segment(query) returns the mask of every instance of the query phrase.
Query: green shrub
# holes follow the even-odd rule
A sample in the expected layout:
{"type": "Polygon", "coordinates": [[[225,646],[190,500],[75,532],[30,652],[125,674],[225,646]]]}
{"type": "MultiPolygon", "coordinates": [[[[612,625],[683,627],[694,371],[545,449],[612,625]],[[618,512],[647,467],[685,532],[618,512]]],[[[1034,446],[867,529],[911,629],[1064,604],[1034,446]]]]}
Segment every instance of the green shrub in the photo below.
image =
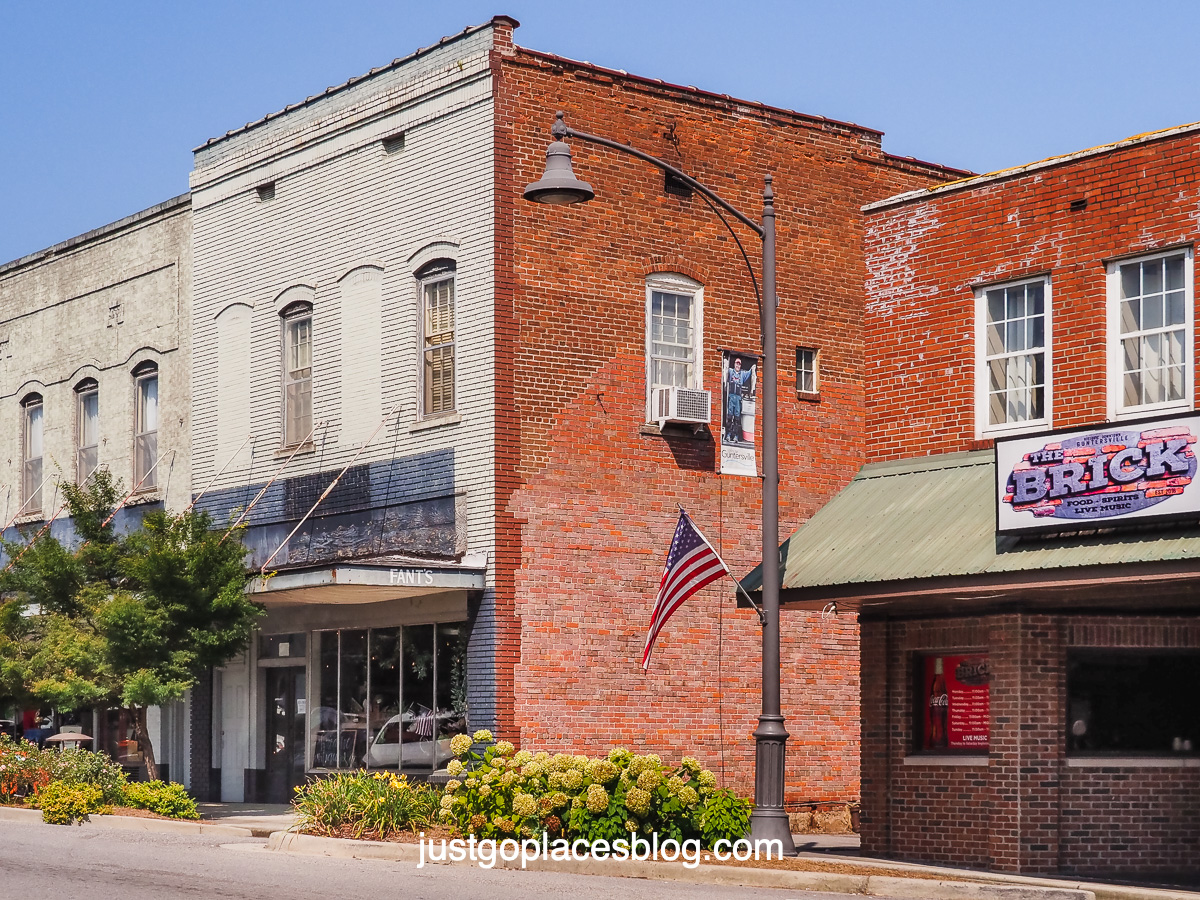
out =
{"type": "Polygon", "coordinates": [[[716,777],[688,756],[676,768],[665,766],[656,754],[637,756],[620,747],[599,758],[522,751],[516,754],[508,741],[493,742],[490,732],[482,731],[471,737],[460,735],[450,745],[457,758],[447,767],[451,777],[441,801],[440,821],[480,838],[566,837],[590,842],[628,837],[631,832],[658,833],[661,840],[697,839],[710,848],[718,839],[737,840],[748,831],[750,804],[729,791],[718,789],[716,777]]]}
{"type": "Polygon", "coordinates": [[[103,804],[103,792],[97,785],[75,784],[63,781],[53,781],[39,789],[35,797],[36,805],[41,808],[43,821],[47,823],[69,825],[79,821],[88,821],[90,814],[106,813],[111,809],[103,804]]]}
{"type": "Polygon", "coordinates": [[[52,780],[99,787],[105,804],[118,804],[122,802],[127,784],[127,776],[122,766],[105,753],[79,749],[69,749],[47,754],[49,770],[52,780]]]}
{"type": "Polygon", "coordinates": [[[384,839],[397,832],[415,831],[430,824],[438,810],[439,791],[425,784],[411,783],[402,775],[379,772],[360,772],[340,773],[297,787],[293,804],[299,816],[301,829],[306,832],[337,835],[347,831],[355,838],[369,835],[384,839]]]}
{"type": "Polygon", "coordinates": [[[195,801],[181,784],[158,781],[128,783],[125,787],[121,803],[127,807],[146,810],[167,817],[181,819],[200,819],[195,801]]]}

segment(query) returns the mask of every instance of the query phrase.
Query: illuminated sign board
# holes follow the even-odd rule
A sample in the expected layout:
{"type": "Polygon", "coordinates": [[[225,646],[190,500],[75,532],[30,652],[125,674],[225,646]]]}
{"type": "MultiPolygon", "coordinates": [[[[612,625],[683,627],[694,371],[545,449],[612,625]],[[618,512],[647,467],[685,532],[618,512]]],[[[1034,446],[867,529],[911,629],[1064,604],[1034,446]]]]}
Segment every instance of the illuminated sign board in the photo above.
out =
{"type": "Polygon", "coordinates": [[[1177,517],[1200,518],[1200,485],[1193,485],[1197,471],[1196,444],[1200,431],[1200,414],[1126,422],[1027,437],[1002,438],[995,441],[997,508],[997,531],[1001,534],[1082,530],[1177,517]]]}

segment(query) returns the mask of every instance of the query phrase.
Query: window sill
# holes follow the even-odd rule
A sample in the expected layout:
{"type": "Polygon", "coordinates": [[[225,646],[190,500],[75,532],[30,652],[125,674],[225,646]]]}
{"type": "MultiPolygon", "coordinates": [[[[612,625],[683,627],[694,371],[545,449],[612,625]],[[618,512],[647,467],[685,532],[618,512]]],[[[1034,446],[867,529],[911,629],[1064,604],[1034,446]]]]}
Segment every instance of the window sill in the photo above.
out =
{"type": "Polygon", "coordinates": [[[286,445],[277,449],[274,454],[276,458],[286,458],[294,453],[297,456],[314,453],[315,451],[315,444],[311,441],[298,445],[286,445]]]}
{"type": "Polygon", "coordinates": [[[926,766],[987,767],[989,763],[989,756],[973,754],[969,755],[910,755],[905,757],[902,763],[906,766],[926,766]]]}
{"type": "Polygon", "coordinates": [[[441,414],[421,419],[411,424],[408,429],[410,433],[418,432],[459,423],[463,420],[460,413],[454,412],[455,413],[441,414]]]}
{"type": "Polygon", "coordinates": [[[1070,756],[1066,758],[1066,767],[1073,768],[1200,768],[1200,756],[1070,756]]]}
{"type": "Polygon", "coordinates": [[[127,501],[126,506],[131,506],[149,504],[163,500],[161,492],[157,486],[149,488],[144,488],[138,491],[127,501]]]}
{"type": "Polygon", "coordinates": [[[796,394],[797,399],[801,401],[813,403],[819,403],[821,399],[821,395],[819,391],[815,391],[811,392],[807,391],[797,391],[796,394]]]}
{"type": "Polygon", "coordinates": [[[987,427],[976,434],[976,441],[993,441],[1000,438],[1029,434],[1035,434],[1051,430],[1051,423],[1049,419],[1038,419],[1014,424],[1010,426],[1000,427],[987,427]]]}
{"type": "Polygon", "coordinates": [[[713,442],[713,437],[708,425],[693,426],[668,423],[662,428],[652,422],[639,426],[638,431],[639,435],[651,437],[660,437],[666,439],[683,439],[707,442],[713,442]]]}
{"type": "Polygon", "coordinates": [[[1192,401],[1180,401],[1174,403],[1115,410],[1113,414],[1114,421],[1122,421],[1174,414],[1189,414],[1195,411],[1192,401]]]}
{"type": "Polygon", "coordinates": [[[13,521],[13,527],[18,527],[41,523],[45,521],[45,517],[43,512],[39,510],[22,515],[13,521]]]}

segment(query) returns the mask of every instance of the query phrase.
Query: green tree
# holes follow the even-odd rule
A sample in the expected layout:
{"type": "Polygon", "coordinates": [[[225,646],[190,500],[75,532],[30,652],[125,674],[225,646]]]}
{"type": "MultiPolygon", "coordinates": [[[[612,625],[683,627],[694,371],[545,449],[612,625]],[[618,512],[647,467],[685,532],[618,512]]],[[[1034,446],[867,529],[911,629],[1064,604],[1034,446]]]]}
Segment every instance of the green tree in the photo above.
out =
{"type": "Polygon", "coordinates": [[[150,780],[159,776],[146,722],[146,708],[175,701],[207,671],[244,650],[261,609],[246,596],[245,550],[236,531],[223,541],[207,514],[192,510],[176,515],[156,510],[145,515],[140,530],[117,536],[109,519],[118,500],[119,487],[103,469],[94,474],[85,488],[64,483],[64,494],[81,544],[71,549],[47,534],[27,546],[10,542],[4,547],[12,561],[0,580],[0,693],[65,709],[102,705],[122,707],[130,712],[150,780]]]}

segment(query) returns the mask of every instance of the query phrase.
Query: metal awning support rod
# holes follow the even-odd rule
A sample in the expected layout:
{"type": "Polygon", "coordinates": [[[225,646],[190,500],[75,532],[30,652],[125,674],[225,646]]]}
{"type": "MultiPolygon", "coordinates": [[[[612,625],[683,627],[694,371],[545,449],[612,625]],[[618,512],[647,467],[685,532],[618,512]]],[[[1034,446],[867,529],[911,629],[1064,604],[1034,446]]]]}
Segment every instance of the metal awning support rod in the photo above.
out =
{"type": "Polygon", "coordinates": [[[172,449],[165,451],[161,454],[133,488],[128,492],[111,512],[101,525],[102,529],[108,526],[123,507],[142,487],[151,474],[155,472],[160,462],[169,454],[174,455],[176,451],[172,449]]]}
{"type": "Polygon", "coordinates": [[[183,511],[185,513],[191,510],[195,505],[223,474],[232,462],[239,456],[241,452],[250,441],[255,439],[254,434],[249,434],[239,447],[230,457],[225,464],[214,476],[201,492],[195,496],[183,511]]]}
{"type": "Polygon", "coordinates": [[[19,509],[0,531],[1,534],[13,525],[25,510],[31,500],[40,493],[41,490],[55,473],[51,473],[45,477],[34,492],[32,492],[19,509]]]}
{"type": "Polygon", "coordinates": [[[310,509],[264,563],[260,570],[260,575],[265,575],[266,571],[270,564],[317,508],[329,495],[346,473],[354,464],[362,453],[374,440],[380,431],[392,417],[398,415],[402,404],[398,403],[384,417],[368,439],[364,443],[321,495],[310,509]]]}
{"type": "Polygon", "coordinates": [[[276,471],[269,480],[226,531],[219,543],[223,543],[230,533],[243,522],[249,513],[292,461],[300,450],[311,442],[317,430],[323,426],[325,422],[319,422],[314,424],[308,435],[304,440],[297,444],[284,462],[276,471]]]}
{"type": "Polygon", "coordinates": [[[20,551],[7,565],[3,571],[7,572],[18,562],[33,544],[47,532],[58,517],[69,506],[68,502],[64,502],[54,514],[30,540],[24,545],[20,551]]]}

